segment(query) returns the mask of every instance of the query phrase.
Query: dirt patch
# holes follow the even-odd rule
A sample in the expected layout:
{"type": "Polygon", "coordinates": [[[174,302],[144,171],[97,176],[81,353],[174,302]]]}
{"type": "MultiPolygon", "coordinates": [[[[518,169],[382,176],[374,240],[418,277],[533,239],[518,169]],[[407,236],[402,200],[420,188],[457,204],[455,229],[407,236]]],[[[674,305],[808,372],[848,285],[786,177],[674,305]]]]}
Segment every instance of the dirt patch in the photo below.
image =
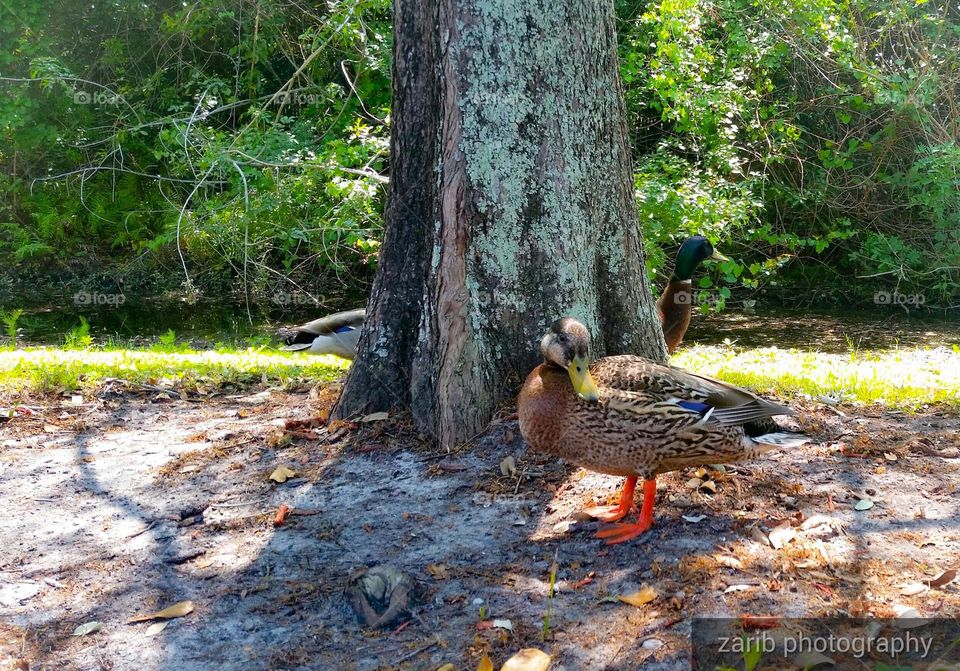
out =
{"type": "Polygon", "coordinates": [[[35,402],[34,414],[0,423],[0,669],[26,658],[32,669],[436,669],[445,663],[471,670],[485,651],[497,666],[520,647],[539,647],[554,656],[554,669],[674,669],[687,665],[691,617],[702,615],[820,616],[840,613],[890,615],[901,604],[930,616],[960,616],[960,592],[955,583],[904,597],[899,589],[957,565],[960,554],[960,418],[936,411],[914,416],[871,409],[801,407],[796,423],[817,441],[809,446],[724,470],[687,471],[662,477],[654,530],[635,542],[607,547],[591,535],[599,526],[576,513],[595,500],[615,497],[620,479],[585,472],[526,450],[514,421],[498,422],[474,445],[458,454],[435,454],[400,422],[370,422],[357,429],[301,425],[288,440],[284,424],[321,413],[330,395],[276,391],[196,398],[105,389],[94,399],[35,402]],[[383,631],[361,627],[343,592],[352,574],[375,564],[388,564],[415,577],[422,593],[412,621],[383,631]],[[196,611],[148,637],[149,623],[125,624],[132,616],[190,599],[196,611]],[[657,598],[638,607],[609,598],[633,593],[651,586],[657,598]],[[96,620],[104,625],[97,633],[73,637],[77,625],[96,620]],[[268,479],[279,464],[297,473],[281,485],[268,479]],[[281,527],[272,524],[282,503],[295,510],[281,527]],[[516,474],[502,474],[501,460],[514,456],[516,474]],[[510,621],[511,629],[491,626],[494,619],[510,621]],[[874,504],[867,511],[854,509],[861,500],[874,504]],[[548,596],[554,566],[556,595],[548,596]]]}

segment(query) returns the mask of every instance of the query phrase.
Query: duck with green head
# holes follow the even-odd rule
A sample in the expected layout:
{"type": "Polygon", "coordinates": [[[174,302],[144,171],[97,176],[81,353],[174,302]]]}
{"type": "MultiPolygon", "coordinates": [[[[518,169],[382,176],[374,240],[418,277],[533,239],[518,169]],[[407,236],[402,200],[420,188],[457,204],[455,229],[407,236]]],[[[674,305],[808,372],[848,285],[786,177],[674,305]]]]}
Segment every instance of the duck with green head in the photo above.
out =
{"type": "Polygon", "coordinates": [[[634,490],[639,478],[643,479],[644,496],[638,523],[614,525],[596,534],[610,543],[624,542],[643,533],[652,526],[657,474],[686,467],[746,460],[772,449],[803,445],[808,437],[783,431],[772,422],[771,416],[793,414],[789,407],[761,398],[733,385],[636,356],[610,356],[589,364],[590,336],[583,323],[568,317],[555,321],[539,345],[545,361],[529,374],[518,397],[519,429],[529,445],[594,471],[627,477],[618,506],[588,508],[587,513],[602,520],[617,521],[627,516],[633,505],[634,490]]]}
{"type": "Polygon", "coordinates": [[[699,264],[706,259],[722,261],[729,259],[713,249],[711,242],[701,235],[694,235],[683,242],[677,255],[673,274],[657,303],[665,341],[669,353],[673,353],[681,343],[691,320],[693,303],[692,278],[699,264]]]}

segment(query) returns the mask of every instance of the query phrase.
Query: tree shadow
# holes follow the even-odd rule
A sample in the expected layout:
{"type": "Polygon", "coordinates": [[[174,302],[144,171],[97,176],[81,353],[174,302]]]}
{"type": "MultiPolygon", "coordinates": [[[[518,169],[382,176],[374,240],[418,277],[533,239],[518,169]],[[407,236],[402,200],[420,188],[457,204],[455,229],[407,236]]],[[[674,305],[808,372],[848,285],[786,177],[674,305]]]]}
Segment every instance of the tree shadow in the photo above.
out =
{"type": "MultiPolygon", "coordinates": [[[[26,557],[35,581],[51,577],[65,588],[39,598],[45,611],[16,612],[15,623],[31,626],[42,665],[67,669],[121,667],[204,669],[425,669],[452,663],[458,668],[473,668],[483,650],[499,665],[520,647],[539,647],[555,656],[555,669],[671,668],[689,655],[689,621],[695,615],[824,614],[869,599],[886,548],[905,556],[906,538],[890,546],[889,532],[937,534],[957,530],[960,503],[944,502],[929,519],[915,519],[894,506],[904,486],[933,488],[952,476],[924,456],[932,475],[891,472],[886,480],[874,472],[878,462],[837,456],[826,447],[838,433],[828,427],[815,436],[820,444],[714,474],[720,493],[709,497],[685,488],[689,473],[664,476],[653,531],[630,543],[608,547],[592,537],[596,522],[556,528],[594,495],[615,492],[620,479],[588,475],[526,450],[515,422],[500,422],[465,451],[437,456],[400,422],[366,427],[333,443],[297,439],[289,447],[267,447],[272,428],[282,417],[309,415],[300,402],[273,402],[242,422],[222,418],[238,408],[227,403],[212,414],[172,411],[170,404],[138,405],[154,422],[140,429],[142,445],[157,445],[157,455],[123,452],[124,439],[90,429],[79,432],[59,481],[60,507],[37,508],[38,515],[60,516],[55,537],[37,536],[37,547],[68,548],[59,559],[26,557]],[[384,563],[411,574],[422,586],[422,597],[409,624],[376,631],[361,626],[342,592],[354,570],[384,563]],[[786,571],[783,562],[801,563],[813,556],[810,550],[764,548],[752,556],[751,527],[792,519],[798,511],[843,517],[847,533],[824,542],[829,551],[843,545],[842,562],[786,571]],[[148,639],[145,624],[124,625],[131,615],[191,599],[197,610],[148,639]],[[877,490],[875,509],[858,513],[840,492],[877,490]],[[658,599],[640,608],[614,600],[647,584],[655,588],[658,599]],[[279,486],[265,478],[279,463],[293,467],[301,475],[279,486]],[[271,524],[280,503],[314,514],[291,516],[281,528],[271,524]],[[105,630],[81,639],[70,636],[78,623],[103,621],[105,630]],[[110,476],[132,458],[158,461],[128,468],[138,474],[124,479],[110,476]],[[830,576],[830,595],[813,586],[810,570],[830,576]],[[500,462],[511,454],[517,459],[519,475],[503,475],[500,462]],[[188,433],[221,430],[214,440],[187,443],[188,433]],[[741,569],[717,563],[716,555],[738,558],[741,569]],[[203,518],[186,527],[182,522],[199,508],[203,518]],[[557,593],[550,597],[551,569],[555,564],[557,593]],[[835,511],[828,511],[825,493],[834,492],[835,511]],[[726,592],[729,586],[747,583],[750,590],[726,592]],[[494,620],[510,620],[510,629],[491,626],[494,620]],[[104,526],[125,531],[119,541],[104,526]]],[[[0,475],[4,487],[31,481],[27,462],[0,475]]],[[[27,535],[30,517],[7,532],[27,535]]],[[[887,468],[913,468],[905,457],[887,468]]],[[[116,409],[100,425],[117,424],[116,409]]],[[[957,550],[955,540],[944,544],[943,553],[957,550]]]]}

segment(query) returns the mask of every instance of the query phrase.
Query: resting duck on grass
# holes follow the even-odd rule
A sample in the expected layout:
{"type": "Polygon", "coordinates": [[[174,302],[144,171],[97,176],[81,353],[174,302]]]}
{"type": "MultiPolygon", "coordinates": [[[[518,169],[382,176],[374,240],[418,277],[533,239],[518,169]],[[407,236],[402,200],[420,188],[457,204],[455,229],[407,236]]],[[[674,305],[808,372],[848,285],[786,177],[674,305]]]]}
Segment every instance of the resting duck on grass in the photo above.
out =
{"type": "Polygon", "coordinates": [[[652,526],[657,474],[687,467],[747,460],[774,448],[793,448],[809,441],[805,435],[780,431],[770,418],[793,413],[788,407],[760,398],[742,388],[633,355],[605,357],[589,365],[590,336],[584,324],[568,316],[555,322],[539,344],[545,361],[529,374],[517,399],[520,431],[530,446],[595,471],[627,477],[618,506],[589,508],[586,513],[605,521],[620,521],[631,511],[637,478],[643,478],[644,499],[637,524],[616,524],[597,533],[609,543],[625,542],[646,532],[652,526]]]}
{"type": "Polygon", "coordinates": [[[351,360],[355,358],[361,328],[365,315],[365,308],[335,313],[318,319],[286,331],[284,341],[286,345],[283,349],[289,351],[306,351],[312,354],[334,354],[351,360]]]}
{"type": "Polygon", "coordinates": [[[703,235],[696,235],[685,240],[677,254],[673,275],[657,303],[665,341],[669,353],[674,353],[681,343],[691,320],[693,303],[692,278],[697,268],[703,260],[709,259],[724,261],[729,259],[713,249],[710,242],[703,235]]]}

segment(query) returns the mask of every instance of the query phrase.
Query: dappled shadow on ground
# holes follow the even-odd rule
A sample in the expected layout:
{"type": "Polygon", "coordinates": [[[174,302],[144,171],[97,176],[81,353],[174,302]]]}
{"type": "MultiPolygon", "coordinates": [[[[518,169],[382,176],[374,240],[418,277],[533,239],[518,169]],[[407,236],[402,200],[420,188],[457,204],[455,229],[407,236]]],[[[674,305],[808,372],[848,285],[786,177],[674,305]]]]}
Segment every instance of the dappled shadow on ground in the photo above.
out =
{"type": "Polygon", "coordinates": [[[930,576],[960,555],[958,417],[931,413],[921,416],[819,407],[802,408],[795,421],[816,440],[809,446],[720,470],[663,475],[653,530],[635,542],[608,547],[592,537],[598,523],[578,520],[577,511],[598,497],[615,497],[620,480],[580,471],[526,450],[514,421],[499,423],[467,450],[437,456],[400,424],[373,421],[357,431],[304,430],[287,443],[283,420],[310,417],[323,403],[304,393],[267,392],[184,400],[177,395],[105,395],[82,406],[51,405],[32,419],[8,423],[0,440],[0,541],[6,549],[0,562],[5,627],[0,627],[0,665],[16,655],[29,656],[32,669],[435,669],[448,662],[473,669],[483,651],[498,665],[520,647],[538,647],[554,655],[556,669],[675,668],[688,660],[690,621],[696,615],[821,615],[865,611],[888,617],[898,603],[915,607],[923,615],[956,616],[960,611],[960,592],[953,586],[902,597],[899,586],[930,576]],[[342,592],[355,569],[386,563],[413,574],[424,588],[412,622],[384,631],[371,631],[359,625],[342,592]],[[125,625],[130,616],[191,599],[197,610],[149,638],[148,623],[125,625]],[[639,608],[607,597],[634,593],[646,584],[657,597],[639,608]],[[304,513],[275,528],[270,520],[283,502],[304,513]],[[103,622],[103,630],[85,637],[70,636],[77,625],[93,620],[103,622]],[[281,485],[267,479],[281,463],[298,474],[281,485]],[[500,461],[513,455],[517,472],[505,476],[500,461]],[[549,597],[550,573],[555,565],[557,594],[549,597]],[[511,629],[491,626],[493,619],[509,620],[511,629]],[[874,503],[870,510],[854,510],[864,499],[874,503]]]}
{"type": "Polygon", "coordinates": [[[717,344],[728,341],[742,347],[769,347],[809,349],[814,342],[818,351],[841,353],[853,350],[887,350],[902,347],[936,347],[960,345],[960,322],[955,316],[950,319],[938,318],[934,315],[909,316],[901,309],[892,307],[886,310],[863,312],[848,310],[829,312],[777,310],[764,310],[757,313],[726,311],[722,313],[695,317],[684,340],[686,346],[698,344],[717,344]]]}

